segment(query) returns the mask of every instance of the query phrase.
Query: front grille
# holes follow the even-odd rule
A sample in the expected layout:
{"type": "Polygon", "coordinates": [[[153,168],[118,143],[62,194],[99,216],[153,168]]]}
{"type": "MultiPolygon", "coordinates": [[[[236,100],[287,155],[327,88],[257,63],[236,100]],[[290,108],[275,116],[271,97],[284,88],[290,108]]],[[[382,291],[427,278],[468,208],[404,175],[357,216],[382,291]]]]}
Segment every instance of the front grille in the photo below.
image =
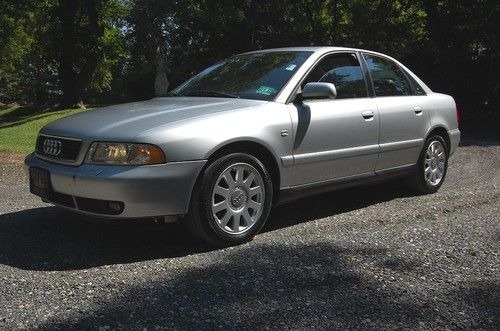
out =
{"type": "Polygon", "coordinates": [[[71,139],[59,137],[55,137],[42,135],[39,135],[37,139],[36,146],[36,153],[41,156],[52,159],[57,160],[73,162],[77,160],[81,148],[82,142],[79,140],[71,139]]]}
{"type": "Polygon", "coordinates": [[[73,196],[53,191],[50,191],[48,199],[43,201],[50,202],[55,204],[64,206],[69,208],[93,213],[97,214],[108,215],[118,215],[122,213],[124,209],[124,203],[120,201],[116,201],[100,200],[96,199],[86,198],[75,196],[76,204],[74,203],[73,196]]]}
{"type": "Polygon", "coordinates": [[[50,201],[51,201],[56,204],[75,209],[75,205],[72,196],[65,194],[53,191],[51,191],[49,197],[50,201]]]}

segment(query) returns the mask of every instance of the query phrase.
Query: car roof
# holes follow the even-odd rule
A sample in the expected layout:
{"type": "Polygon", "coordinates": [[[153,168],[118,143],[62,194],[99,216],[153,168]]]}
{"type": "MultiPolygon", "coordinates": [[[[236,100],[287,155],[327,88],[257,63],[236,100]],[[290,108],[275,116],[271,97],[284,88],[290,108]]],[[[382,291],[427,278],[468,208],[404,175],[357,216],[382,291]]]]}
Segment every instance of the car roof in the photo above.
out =
{"type": "Polygon", "coordinates": [[[306,46],[302,47],[290,47],[276,48],[257,50],[243,53],[243,54],[262,53],[268,52],[289,51],[296,51],[294,52],[302,51],[317,52],[342,51],[360,51],[371,52],[375,53],[375,52],[367,50],[346,47],[324,46],[306,46]]]}
{"type": "MultiPolygon", "coordinates": [[[[283,51],[287,51],[298,52],[303,51],[312,52],[314,55],[311,56],[314,61],[322,56],[331,52],[341,51],[352,52],[358,52],[369,53],[373,55],[377,55],[391,60],[395,62],[407,72],[412,78],[416,80],[419,85],[421,85],[427,94],[433,93],[431,89],[417,76],[409,69],[400,62],[394,58],[385,54],[374,51],[362,49],[347,47],[321,46],[307,46],[305,47],[288,47],[267,49],[259,50],[243,53],[244,54],[250,54],[263,53],[283,51]]],[[[286,95],[291,91],[282,91],[281,94],[286,95]]],[[[287,99],[283,99],[283,101],[287,99]]]]}
{"type": "MultiPolygon", "coordinates": [[[[395,62],[407,72],[412,78],[416,80],[419,85],[421,85],[427,94],[433,93],[433,91],[417,76],[409,69],[400,62],[394,58],[388,55],[374,51],[362,49],[347,47],[323,46],[306,46],[304,47],[289,47],[266,49],[258,50],[242,53],[243,54],[248,54],[265,53],[283,51],[302,52],[300,51],[311,52],[314,54],[309,58],[313,58],[314,61],[322,56],[331,52],[341,51],[352,52],[358,52],[369,53],[373,55],[377,55],[391,60],[395,62]]],[[[281,94],[286,95],[291,91],[282,91],[276,100],[280,99],[281,94]]],[[[283,101],[287,99],[283,99],[283,101]]]]}

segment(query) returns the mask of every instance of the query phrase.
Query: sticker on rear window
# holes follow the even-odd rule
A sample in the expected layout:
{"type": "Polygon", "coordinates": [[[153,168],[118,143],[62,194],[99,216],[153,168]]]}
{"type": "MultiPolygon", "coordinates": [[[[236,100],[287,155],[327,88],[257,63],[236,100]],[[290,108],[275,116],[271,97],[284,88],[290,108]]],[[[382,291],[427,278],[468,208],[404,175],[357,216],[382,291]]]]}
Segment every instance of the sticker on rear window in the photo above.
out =
{"type": "Polygon", "coordinates": [[[289,64],[285,69],[285,70],[292,71],[296,68],[297,65],[293,64],[289,64]]]}
{"type": "Polygon", "coordinates": [[[267,95],[271,95],[272,94],[277,90],[272,87],[262,86],[261,86],[257,89],[256,93],[267,95]]]}

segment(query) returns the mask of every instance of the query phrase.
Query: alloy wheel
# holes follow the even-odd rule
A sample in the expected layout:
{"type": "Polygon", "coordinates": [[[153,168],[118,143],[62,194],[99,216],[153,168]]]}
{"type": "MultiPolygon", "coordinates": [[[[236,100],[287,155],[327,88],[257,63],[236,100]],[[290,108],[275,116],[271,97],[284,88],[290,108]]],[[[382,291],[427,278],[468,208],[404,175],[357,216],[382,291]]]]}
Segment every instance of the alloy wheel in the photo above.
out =
{"type": "Polygon", "coordinates": [[[446,154],[444,147],[440,141],[435,140],[428,146],[425,157],[424,164],[424,177],[427,183],[431,186],[435,186],[439,184],[442,180],[444,175],[445,168],[446,154]]]}
{"type": "Polygon", "coordinates": [[[218,227],[225,232],[231,234],[240,234],[245,232],[254,226],[261,216],[265,199],[265,194],[264,183],[261,175],[257,169],[246,163],[237,163],[228,167],[220,174],[215,183],[212,193],[211,202],[212,214],[218,227]]]}

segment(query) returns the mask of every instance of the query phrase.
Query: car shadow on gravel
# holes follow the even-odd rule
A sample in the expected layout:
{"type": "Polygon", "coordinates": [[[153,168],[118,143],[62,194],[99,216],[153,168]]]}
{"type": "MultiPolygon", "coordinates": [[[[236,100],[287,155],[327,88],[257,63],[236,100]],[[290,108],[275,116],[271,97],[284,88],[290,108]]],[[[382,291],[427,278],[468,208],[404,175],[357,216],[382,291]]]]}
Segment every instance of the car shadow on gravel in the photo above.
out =
{"type": "Polygon", "coordinates": [[[133,286],[124,288],[118,296],[97,298],[89,310],[79,311],[67,316],[59,315],[41,325],[41,329],[81,329],[104,328],[131,329],[156,328],[196,330],[200,329],[249,330],[266,328],[275,329],[364,329],[384,330],[429,329],[491,327],[492,322],[468,313],[468,308],[480,309],[487,287],[479,291],[464,284],[465,293],[476,295],[472,298],[461,297],[458,302],[442,302],[448,293],[443,293],[443,288],[437,288],[433,293],[436,298],[429,297],[414,289],[401,290],[402,283],[392,284],[383,279],[390,276],[404,275],[414,285],[412,273],[386,274],[383,268],[376,271],[364,270],[362,266],[386,258],[386,250],[367,246],[339,247],[332,243],[296,244],[288,246],[266,243],[256,243],[225,251],[215,259],[189,265],[181,271],[167,277],[160,273],[133,286]],[[450,315],[442,311],[451,308],[466,312],[464,316],[450,315]]]}
{"type": "MultiPolygon", "coordinates": [[[[175,257],[215,250],[213,246],[207,245],[192,237],[180,222],[169,224],[157,224],[149,220],[110,221],[81,216],[57,207],[45,207],[25,210],[8,214],[0,215],[0,263],[27,270],[67,270],[82,269],[104,265],[135,262],[161,258],[175,257]]],[[[410,194],[398,181],[385,184],[354,188],[324,194],[298,200],[292,203],[273,208],[268,223],[263,232],[272,231],[316,219],[339,214],[408,195],[410,194]]]]}
{"type": "Polygon", "coordinates": [[[25,210],[0,216],[0,263],[27,270],[65,270],[84,269],[97,266],[122,263],[128,263],[159,258],[182,256],[192,253],[207,251],[213,248],[196,240],[186,231],[181,230],[181,225],[176,223],[168,224],[157,224],[150,220],[137,220],[113,221],[100,219],[79,215],[57,207],[46,207],[25,210]]]}
{"type": "Polygon", "coordinates": [[[408,197],[415,194],[408,189],[401,180],[395,180],[380,184],[375,184],[349,188],[317,195],[311,196],[283,205],[275,207],[271,212],[270,218],[263,232],[270,231],[317,219],[340,214],[355,210],[361,209],[368,206],[392,200],[396,198],[408,197]]]}
{"type": "Polygon", "coordinates": [[[44,329],[84,329],[108,326],[112,328],[137,329],[159,326],[171,329],[258,329],[266,326],[272,328],[305,328],[315,325],[320,329],[337,322],[347,327],[353,318],[376,316],[377,321],[397,318],[404,314],[413,315],[423,308],[404,302],[392,302],[388,296],[377,294],[377,285],[365,280],[356,272],[350,270],[349,258],[360,259],[384,254],[383,250],[367,248],[343,249],[331,244],[320,243],[311,245],[300,244],[293,247],[258,243],[254,245],[243,245],[231,251],[225,251],[219,260],[209,264],[191,265],[188,270],[166,280],[161,275],[154,280],[145,280],[142,284],[125,289],[118,297],[101,302],[85,313],[60,320],[52,320],[41,326],[44,329]]]}

